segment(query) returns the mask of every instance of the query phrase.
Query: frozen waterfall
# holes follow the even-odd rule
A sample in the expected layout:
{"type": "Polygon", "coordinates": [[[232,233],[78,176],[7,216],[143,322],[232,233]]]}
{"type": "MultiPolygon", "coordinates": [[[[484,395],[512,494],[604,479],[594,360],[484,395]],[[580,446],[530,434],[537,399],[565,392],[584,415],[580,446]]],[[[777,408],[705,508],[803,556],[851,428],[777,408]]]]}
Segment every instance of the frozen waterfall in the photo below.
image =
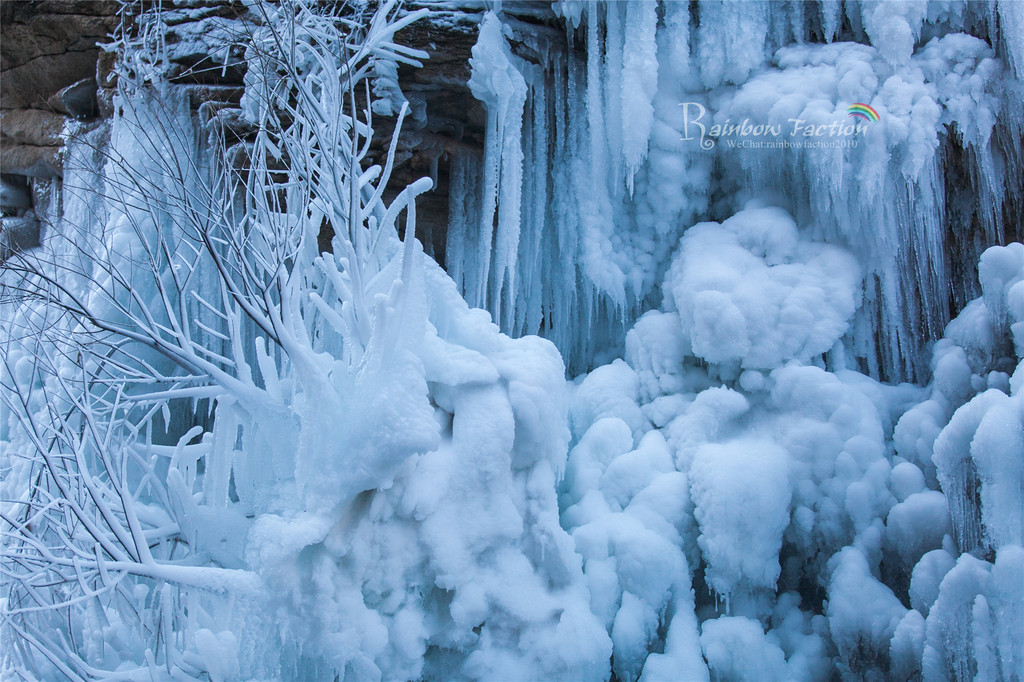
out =
{"type": "Polygon", "coordinates": [[[728,680],[1024,680],[1024,3],[1012,0],[618,1],[494,2],[462,0],[356,3],[188,0],[125,8],[112,40],[108,116],[64,123],[62,177],[43,181],[3,176],[3,233],[33,220],[43,227],[38,248],[0,241],[0,526],[0,677],[31,680],[481,680],[494,682],[728,680]],[[481,144],[429,128],[431,99],[416,78],[441,36],[466,39],[466,61],[433,77],[480,109],[481,144]],[[180,64],[198,55],[208,70],[240,73],[234,86],[184,85],[180,64]],[[422,230],[443,198],[448,226],[439,241],[422,230]],[[432,158],[429,173],[409,160],[418,144],[432,158]]]}

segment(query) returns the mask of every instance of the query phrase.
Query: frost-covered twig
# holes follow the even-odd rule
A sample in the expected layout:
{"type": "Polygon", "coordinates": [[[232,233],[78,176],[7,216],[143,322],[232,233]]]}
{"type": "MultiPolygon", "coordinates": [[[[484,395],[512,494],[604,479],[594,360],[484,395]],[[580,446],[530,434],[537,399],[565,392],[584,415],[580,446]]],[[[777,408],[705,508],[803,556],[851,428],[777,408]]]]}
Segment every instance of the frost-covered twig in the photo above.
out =
{"type": "Polygon", "coordinates": [[[42,677],[47,665],[73,679],[137,679],[125,662],[177,678],[220,675],[195,638],[216,620],[195,601],[197,593],[256,596],[262,580],[224,552],[200,525],[214,507],[253,504],[233,467],[231,420],[219,414],[247,412],[254,431],[262,418],[292,429],[297,380],[283,381],[292,367],[303,390],[339,399],[322,359],[333,354],[353,373],[380,372],[401,337],[401,310],[416,257],[414,197],[430,187],[429,179],[412,184],[388,207],[381,198],[391,173],[398,129],[385,167],[364,168],[373,134],[369,80],[379,62],[416,64],[425,54],[394,45],[394,33],[425,13],[399,15],[395,1],[382,3],[364,24],[325,11],[316,3],[294,0],[253,7],[260,16],[241,33],[249,66],[243,108],[255,135],[233,148],[214,129],[203,152],[186,99],[166,82],[166,25],[158,11],[132,18],[126,8],[114,45],[118,52],[116,112],[109,142],[78,140],[104,162],[103,174],[70,173],[67,188],[99,193],[100,210],[57,225],[44,248],[12,257],[1,270],[11,332],[0,354],[0,380],[7,409],[18,419],[20,456],[31,465],[29,490],[3,505],[4,639],[16,642],[13,664],[42,677]],[[215,433],[205,433],[203,424],[166,434],[177,414],[198,421],[199,400],[217,400],[215,433]],[[382,281],[381,272],[394,258],[395,220],[404,208],[409,214],[402,265],[382,281]],[[335,231],[334,254],[317,253],[317,234],[326,222],[335,231]],[[322,318],[330,322],[342,346],[324,347],[322,318]]]}

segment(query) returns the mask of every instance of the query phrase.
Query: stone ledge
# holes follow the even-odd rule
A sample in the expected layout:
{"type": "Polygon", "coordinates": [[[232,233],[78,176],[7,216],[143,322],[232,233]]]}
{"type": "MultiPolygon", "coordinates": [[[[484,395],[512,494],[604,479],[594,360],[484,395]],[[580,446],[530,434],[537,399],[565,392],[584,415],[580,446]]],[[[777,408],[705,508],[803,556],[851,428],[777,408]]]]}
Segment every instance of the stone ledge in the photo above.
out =
{"type": "Polygon", "coordinates": [[[19,145],[25,145],[47,147],[62,146],[63,142],[61,135],[66,118],[62,115],[45,111],[28,109],[30,110],[8,110],[0,111],[0,144],[4,147],[19,145]]]}
{"type": "Polygon", "coordinates": [[[24,145],[3,145],[0,149],[0,173],[24,176],[33,178],[48,179],[62,176],[61,147],[24,145]]]}

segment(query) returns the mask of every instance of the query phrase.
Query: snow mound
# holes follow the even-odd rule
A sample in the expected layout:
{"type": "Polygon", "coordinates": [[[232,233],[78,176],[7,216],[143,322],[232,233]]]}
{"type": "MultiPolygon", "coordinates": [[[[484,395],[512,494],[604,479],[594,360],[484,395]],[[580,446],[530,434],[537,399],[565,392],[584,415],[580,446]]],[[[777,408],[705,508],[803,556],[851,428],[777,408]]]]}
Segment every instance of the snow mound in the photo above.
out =
{"type": "Polygon", "coordinates": [[[791,360],[805,362],[830,350],[847,331],[849,321],[859,304],[860,270],[852,257],[837,247],[803,241],[792,218],[780,208],[749,208],[720,223],[701,223],[689,229],[680,241],[679,249],[666,278],[666,307],[678,311],[684,344],[689,344],[694,355],[714,364],[737,363],[744,369],[771,369],[791,360]]]}

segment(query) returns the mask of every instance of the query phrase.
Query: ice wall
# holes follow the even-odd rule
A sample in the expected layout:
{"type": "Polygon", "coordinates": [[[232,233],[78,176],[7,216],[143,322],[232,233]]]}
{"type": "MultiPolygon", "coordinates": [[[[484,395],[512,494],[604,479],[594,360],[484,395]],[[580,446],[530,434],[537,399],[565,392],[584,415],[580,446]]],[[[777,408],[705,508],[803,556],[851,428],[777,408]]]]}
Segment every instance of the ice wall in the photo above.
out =
{"type": "Polygon", "coordinates": [[[1003,241],[1020,204],[1019,40],[1014,31],[1020,10],[1011,3],[701,3],[692,15],[686,3],[559,2],[553,7],[568,29],[567,43],[510,19],[487,16],[477,48],[474,94],[488,105],[492,121],[508,119],[520,125],[490,127],[484,159],[457,159],[456,166],[483,162],[482,185],[473,186],[455,173],[447,264],[474,305],[487,305],[508,332],[542,333],[557,343],[571,370],[591,366],[596,348],[619,345],[631,320],[660,301],[657,282],[682,231],[703,218],[726,218],[752,199],[768,197],[787,208],[812,237],[849,248],[865,272],[859,318],[844,344],[848,361],[875,376],[896,380],[928,377],[926,343],[939,338],[952,313],[980,292],[972,271],[960,263],[976,261],[985,246],[1003,241]],[[479,87],[495,70],[483,54],[498,55],[505,82],[526,82],[527,96],[510,117],[491,106],[499,86],[479,87]],[[881,120],[862,124],[849,140],[825,133],[808,137],[820,125],[852,123],[846,109],[857,101],[872,106],[881,120]],[[481,225],[475,244],[500,244],[500,273],[489,265],[496,255],[462,246],[467,224],[481,225]],[[756,148],[767,139],[740,132],[744,123],[778,127],[771,141],[790,144],[756,148]],[[499,176],[493,169],[508,165],[524,172],[499,176]],[[518,215],[519,231],[508,225],[518,215]]]}
{"type": "Polygon", "coordinates": [[[656,7],[653,3],[610,3],[599,10],[609,23],[606,37],[598,21],[581,28],[581,40],[608,42],[608,55],[601,49],[587,51],[586,58],[566,49],[563,35],[531,31],[527,25],[501,23],[498,14],[485,18],[474,54],[474,94],[487,104],[500,96],[500,84],[524,81],[528,97],[517,105],[507,137],[521,142],[522,171],[505,178],[523,189],[520,193],[498,183],[493,169],[509,161],[507,143],[489,135],[483,159],[455,158],[451,189],[452,208],[446,265],[473,305],[487,305],[505,330],[518,334],[542,332],[556,343],[573,371],[583,368],[598,351],[620,345],[627,321],[642,310],[680,232],[705,206],[711,158],[682,146],[678,102],[688,65],[687,14],[681,5],[668,5],[673,35],[659,28],[656,7]],[[499,248],[482,258],[469,244],[490,244],[492,232],[499,248]],[[503,74],[499,82],[486,55],[498,55],[503,74]],[[490,264],[499,251],[503,254],[500,273],[490,264]],[[525,57],[511,51],[510,42],[522,46],[525,57]],[[518,231],[506,225],[515,217],[520,222],[518,231]],[[518,204],[502,209],[502,201],[518,204]]]}
{"type": "MultiPolygon", "coordinates": [[[[573,442],[560,495],[561,518],[582,558],[593,612],[602,619],[613,644],[612,670],[618,679],[686,679],[973,678],[1019,678],[1019,626],[1006,617],[1018,602],[1020,478],[1019,350],[1013,346],[1019,244],[985,250],[1021,235],[1020,5],[970,2],[674,3],[559,2],[555,9],[567,27],[569,47],[543,40],[506,16],[504,33],[491,30],[486,39],[529,84],[524,113],[540,103],[554,109],[554,118],[523,117],[523,187],[543,187],[546,223],[522,214],[523,233],[544,234],[519,253],[519,290],[501,302],[531,312],[513,333],[540,332],[555,341],[572,370],[595,368],[573,381],[570,412],[573,442]],[[871,120],[849,117],[855,102],[871,107],[871,120]],[[575,146],[560,146],[563,119],[575,146]],[[547,145],[547,160],[534,156],[537,142],[547,145]],[[575,285],[576,299],[563,297],[565,282],[575,285]],[[594,347],[621,357],[609,363],[594,347]]],[[[484,186],[458,185],[466,196],[500,194],[484,186]]],[[[449,253],[449,269],[472,265],[449,253]]]]}
{"type": "MultiPolygon", "coordinates": [[[[101,132],[70,143],[61,240],[50,242],[68,290],[105,315],[161,311],[150,321],[166,343],[184,341],[198,375],[163,377],[175,364],[135,346],[142,385],[127,391],[151,416],[81,458],[61,445],[50,450],[78,466],[114,452],[132,473],[134,514],[150,556],[136,565],[81,543],[66,562],[92,590],[53,619],[5,602],[3,674],[54,678],[69,662],[80,675],[212,679],[863,679],[1021,679],[1024,503],[1024,251],[1019,244],[985,249],[1019,227],[1021,3],[824,3],[561,2],[555,7],[569,35],[487,12],[473,54],[470,88],[487,107],[487,142],[481,157],[460,151],[453,160],[447,274],[422,254],[407,201],[430,183],[421,180],[386,207],[374,182],[389,170],[346,167],[351,120],[319,118],[281,169],[282,149],[265,134],[225,155],[216,121],[159,86],[122,105],[107,141],[101,132]],[[860,124],[857,147],[730,148],[727,132],[702,140],[693,123],[795,127],[846,125],[853,101],[873,106],[880,120],[860,124]],[[261,155],[273,182],[205,213],[198,209],[218,163],[261,155]],[[247,317],[199,247],[189,230],[208,221],[237,232],[213,232],[231,278],[251,268],[264,276],[239,297],[267,314],[247,317]],[[318,253],[316,235],[326,220],[338,227],[332,253],[318,253]],[[404,244],[393,236],[399,210],[408,210],[404,244]],[[335,172],[343,187],[303,184],[335,172]],[[26,635],[6,626],[17,619],[40,626],[26,635]],[[976,269],[978,280],[955,279],[955,268],[976,269]]],[[[62,356],[47,383],[35,371],[41,352],[57,359],[80,326],[51,318],[45,301],[36,306],[1,308],[4,395],[31,395],[18,415],[62,415],[69,401],[47,401],[40,389],[97,369],[62,356]],[[20,334],[50,328],[44,344],[20,334]]],[[[40,467],[21,453],[47,450],[8,409],[0,434],[5,515],[22,508],[40,467]]],[[[250,126],[270,116],[288,69],[265,71],[253,49],[243,108],[250,126]]],[[[339,35],[333,23],[304,34],[293,74],[335,74],[339,35]]],[[[376,111],[402,109],[389,46],[379,63],[376,111]]],[[[329,76],[304,94],[336,115],[345,110],[329,76]]],[[[248,35],[251,46],[274,43],[265,31],[248,35]]],[[[4,520],[6,533],[35,525],[4,520]]]]}
{"type": "MultiPolygon", "coordinates": [[[[1012,94],[1005,92],[1006,70],[983,40],[959,33],[932,40],[907,59],[907,67],[891,68],[887,56],[868,46],[841,44],[781,48],[775,55],[774,65],[719,99],[714,122],[724,126],[747,120],[776,125],[787,139],[814,145],[784,153],[744,149],[722,149],[722,164],[739,198],[770,193],[781,198],[817,238],[850,247],[867,272],[861,323],[851,339],[852,355],[865,359],[871,373],[897,379],[924,375],[923,342],[937,338],[948,320],[954,286],[950,276],[952,232],[973,229],[978,243],[993,244],[1003,240],[1002,201],[1016,171],[1002,156],[993,139],[996,119],[1012,120],[1012,94]],[[979,225],[960,225],[946,219],[944,147],[955,144],[966,148],[979,225]],[[843,118],[845,107],[854,100],[871,104],[881,118],[855,133],[856,146],[850,149],[841,139],[804,136],[814,126],[827,126],[843,118]],[[909,290],[919,293],[915,299],[905,295],[909,290]]],[[[974,261],[979,253],[954,254],[974,261]]]]}
{"type": "Polygon", "coordinates": [[[613,670],[620,679],[671,679],[673,670],[687,670],[688,679],[826,679],[837,674],[843,678],[1015,679],[1021,675],[1019,609],[1024,439],[1024,413],[1021,409],[1018,290],[1024,274],[1021,243],[986,250],[979,267],[983,293],[947,326],[932,358],[933,382],[927,387],[882,384],[853,370],[827,371],[813,347],[834,345],[855,325],[859,270],[849,252],[800,237],[792,217],[780,209],[754,205],[723,222],[699,224],[686,232],[662,283],[667,295],[660,309],[644,313],[627,334],[625,356],[574,381],[569,415],[574,439],[560,496],[562,519],[581,554],[593,612],[603,618],[613,643],[613,670]]]}

